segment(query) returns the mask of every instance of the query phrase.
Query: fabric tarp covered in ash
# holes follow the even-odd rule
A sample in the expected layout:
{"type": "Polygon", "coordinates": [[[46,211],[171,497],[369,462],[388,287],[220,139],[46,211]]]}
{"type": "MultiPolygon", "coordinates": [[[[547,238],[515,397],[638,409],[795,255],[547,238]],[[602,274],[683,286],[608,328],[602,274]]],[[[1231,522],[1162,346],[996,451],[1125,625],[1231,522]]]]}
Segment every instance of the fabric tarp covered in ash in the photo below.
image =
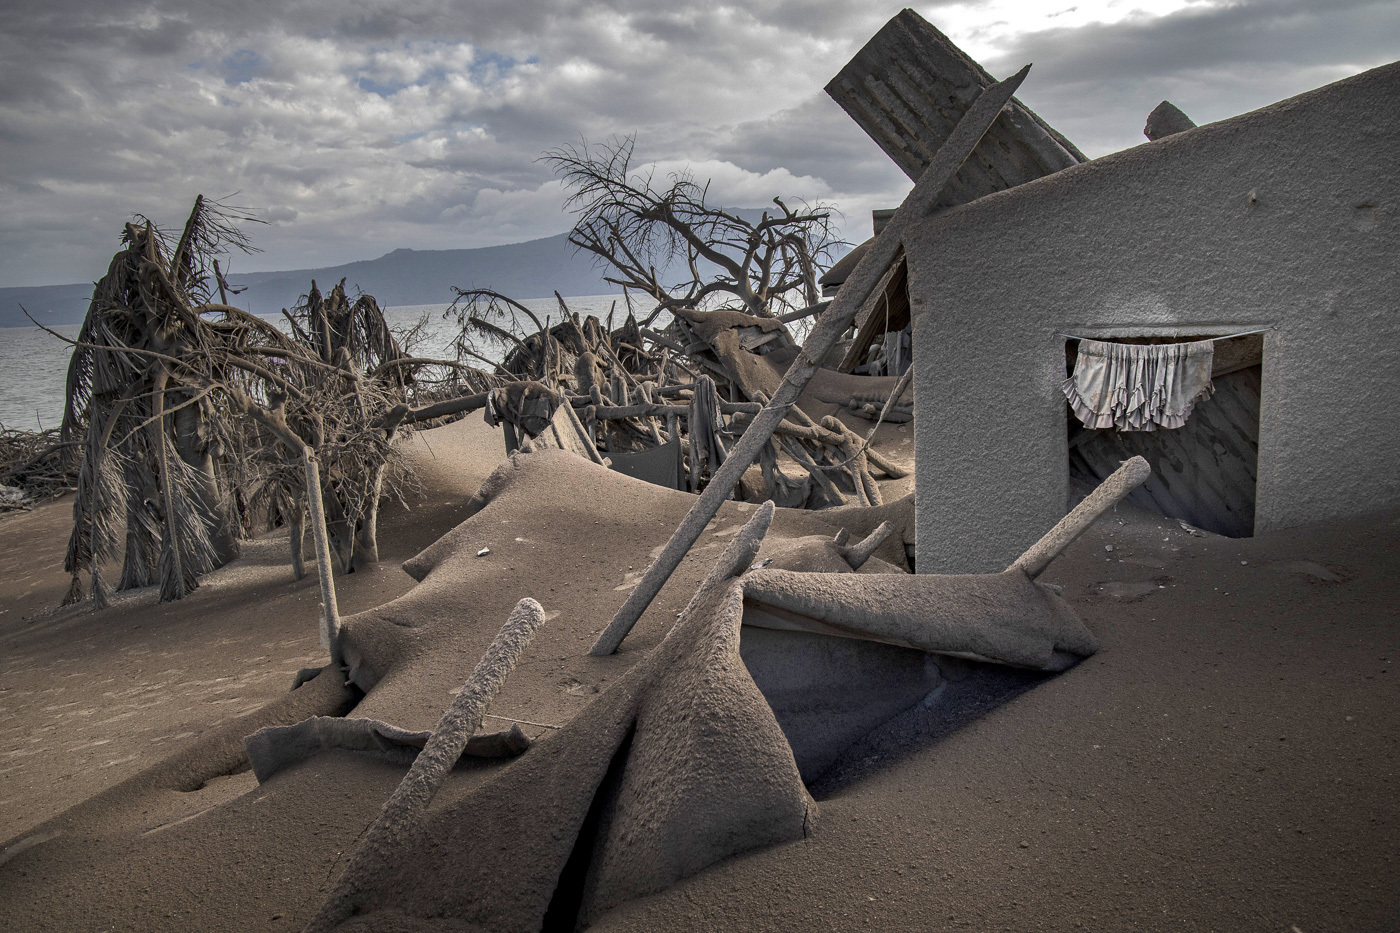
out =
{"type": "Polygon", "coordinates": [[[530,381],[512,383],[492,390],[487,396],[486,421],[494,426],[505,420],[520,427],[531,437],[536,437],[548,428],[561,401],[560,396],[542,383],[530,381]]]}
{"type": "Polygon", "coordinates": [[[568,404],[560,404],[555,410],[547,427],[534,437],[531,443],[535,449],[555,448],[571,452],[585,459],[597,462],[601,459],[592,440],[577,422],[577,416],[568,404]]]}
{"type": "MultiPolygon", "coordinates": [[[[324,751],[335,749],[370,753],[394,763],[411,764],[423,747],[431,733],[427,731],[408,731],[380,721],[368,719],[316,716],[290,726],[265,727],[246,737],[244,743],[254,774],[261,784],[282,769],[324,751]]],[[[520,754],[530,747],[530,742],[517,725],[506,731],[475,735],[468,742],[462,756],[489,757],[506,757],[520,754]]]]}
{"type": "Polygon", "coordinates": [[[699,591],[662,643],[560,731],[547,736],[483,787],[432,813],[357,889],[356,914],[341,929],[431,929],[444,922],[500,932],[582,928],[615,905],[661,889],[720,860],[753,848],[804,838],[817,809],[801,779],[788,742],[739,655],[743,584],[735,580],[699,591]]]}
{"type": "Polygon", "coordinates": [[[1033,582],[1020,570],[981,575],[838,574],[762,569],[747,574],[744,579],[745,624],[865,639],[981,661],[1053,671],[1063,670],[1097,651],[1097,640],[1052,588],[1033,582]]]}
{"type": "Polygon", "coordinates": [[[1081,339],[1073,375],[1064,381],[1062,389],[1076,416],[1086,428],[1131,431],[1155,431],[1160,428],[1175,429],[1184,426],[1196,403],[1210,396],[1213,390],[1211,379],[1214,350],[1213,340],[1159,344],[1129,344],[1081,339]]]}
{"type": "MultiPolygon", "coordinates": [[[[505,617],[516,600],[532,591],[547,595],[566,578],[570,600],[620,601],[633,569],[641,568],[694,501],[688,493],[636,480],[565,451],[546,449],[504,460],[463,508],[462,523],[403,565],[406,573],[424,583],[392,601],[343,619],[342,636],[351,682],[368,694],[355,714],[412,729],[429,729],[441,713],[441,697],[461,685],[462,672],[477,661],[485,647],[485,621],[474,628],[472,619],[505,617]],[[558,535],[559,523],[576,521],[586,531],[576,537],[558,535]]],[[[880,508],[821,512],[779,510],[770,536],[832,535],[841,527],[860,537],[887,518],[902,530],[878,554],[902,566],[906,546],[912,539],[912,497],[880,508]]],[[[729,540],[725,534],[706,534],[706,544],[694,550],[662,597],[666,607],[640,625],[638,647],[658,643],[698,584],[710,552],[729,540]]],[[[557,724],[577,711],[575,697],[560,693],[561,701],[542,704],[530,718],[557,724]]],[[[730,501],[723,506],[714,531],[741,521],[755,506],[730,501]]],[[[580,649],[563,640],[550,649],[561,656],[580,649]]],[[[581,679],[587,665],[576,665],[568,672],[581,679]]],[[[510,714],[520,708],[503,706],[491,712],[510,714]]],[[[548,645],[555,636],[548,625],[543,637],[548,645]]],[[[511,703],[509,682],[502,703],[511,703]]]]}
{"type": "MultiPolygon", "coordinates": [[[[824,607],[800,602],[828,588],[853,597],[824,624],[844,627],[832,661],[846,656],[843,645],[858,646],[886,663],[899,650],[878,642],[915,642],[914,636],[879,629],[880,604],[910,607],[935,583],[904,573],[820,573],[759,570],[696,595],[661,642],[559,730],[537,738],[532,749],[468,793],[440,806],[370,873],[354,899],[359,911],[341,929],[384,930],[450,928],[500,930],[576,929],[617,905],[656,891],[740,852],[805,837],[815,812],[791,741],[799,742],[808,772],[819,773],[850,740],[938,685],[937,670],[921,657],[903,658],[908,689],[835,729],[789,739],[741,653],[741,627],[761,598],[766,611],[820,617],[824,607]]],[[[442,652],[440,595],[470,587],[480,533],[511,518],[510,534],[529,536],[528,528],[516,525],[511,502],[537,502],[540,489],[587,487],[599,501],[648,499],[655,506],[683,494],[633,482],[561,451],[544,450],[511,458],[483,485],[475,515],[404,567],[425,583],[408,596],[346,622],[346,654],[370,703],[401,705],[403,657],[425,660],[442,652]],[[431,626],[412,625],[420,604],[431,626]]],[[[1061,617],[1045,604],[1051,592],[1019,576],[997,589],[998,601],[979,590],[960,629],[951,586],[941,610],[948,636],[935,649],[1012,664],[1059,670],[1065,651],[1092,652],[1092,638],[1071,613],[1061,617]],[[1032,604],[1025,634],[992,610],[977,611],[988,599],[1003,607],[1019,600],[1032,604]]],[[[767,553],[798,571],[843,567],[838,547],[811,514],[787,513],[774,519],[788,529],[767,553]]],[[[904,528],[909,501],[878,508],[834,510],[828,516],[860,537],[887,518],[904,528]]],[[[780,700],[789,728],[805,727],[803,695],[780,700]]],[[[880,551],[896,561],[904,554],[901,534],[888,536],[880,551]]],[[[766,682],[792,685],[769,669],[766,682]]],[[[877,556],[863,566],[886,569],[877,556]]]]}

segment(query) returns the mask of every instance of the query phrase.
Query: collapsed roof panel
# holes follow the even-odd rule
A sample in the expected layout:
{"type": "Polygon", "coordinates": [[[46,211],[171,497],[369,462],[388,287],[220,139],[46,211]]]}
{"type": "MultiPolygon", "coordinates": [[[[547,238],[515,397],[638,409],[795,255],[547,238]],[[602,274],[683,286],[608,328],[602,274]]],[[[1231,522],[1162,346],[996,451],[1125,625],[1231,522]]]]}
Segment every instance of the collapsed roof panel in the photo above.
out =
{"type": "MultiPolygon", "coordinates": [[[[856,55],[824,89],[851,116],[911,179],[917,180],[963,114],[984,89],[996,82],[982,67],[913,10],[905,9],[889,21],[856,55]]],[[[1087,160],[1077,148],[1022,104],[1013,98],[944,192],[938,207],[960,204],[1058,171],[1087,160]]]]}

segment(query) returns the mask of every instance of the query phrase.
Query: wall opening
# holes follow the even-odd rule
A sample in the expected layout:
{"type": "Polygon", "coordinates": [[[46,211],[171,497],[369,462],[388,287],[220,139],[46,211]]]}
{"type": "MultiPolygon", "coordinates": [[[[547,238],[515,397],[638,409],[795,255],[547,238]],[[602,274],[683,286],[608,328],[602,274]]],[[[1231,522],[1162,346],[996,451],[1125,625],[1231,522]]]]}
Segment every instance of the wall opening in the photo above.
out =
{"type": "Polygon", "coordinates": [[[854,334],[836,367],[837,371],[876,376],[901,376],[912,363],[912,320],[906,260],[901,255],[888,269],[854,322],[854,334]]]}
{"type": "MultiPolygon", "coordinates": [[[[1252,537],[1254,529],[1263,351],[1263,334],[1253,334],[1215,342],[1212,376],[1214,394],[1196,405],[1187,423],[1180,429],[1143,432],[1086,429],[1067,407],[1070,496],[1099,484],[1130,456],[1142,455],[1154,469],[1151,478],[1129,496],[1129,502],[1211,532],[1232,537],[1252,537]]],[[[1098,338],[1123,343],[1149,344],[1183,342],[1205,339],[1211,335],[1128,337],[1105,335],[1098,338]]],[[[1072,374],[1079,341],[1071,338],[1066,344],[1067,374],[1072,374]]]]}

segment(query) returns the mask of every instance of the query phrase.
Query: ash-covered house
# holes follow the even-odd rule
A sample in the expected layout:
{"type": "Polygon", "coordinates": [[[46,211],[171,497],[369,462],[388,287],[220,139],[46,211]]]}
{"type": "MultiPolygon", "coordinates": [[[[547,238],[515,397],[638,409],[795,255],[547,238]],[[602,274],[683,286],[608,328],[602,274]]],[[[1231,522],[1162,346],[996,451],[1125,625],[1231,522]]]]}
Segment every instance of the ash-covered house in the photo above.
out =
{"type": "MultiPolygon", "coordinates": [[[[1400,505],[1400,115],[1399,62],[1220,123],[1197,127],[1163,107],[1149,121],[1178,131],[1104,158],[1054,167],[933,212],[903,238],[917,406],[917,569],[923,573],[1000,571],[1063,513],[1080,483],[1098,482],[1132,453],[1146,456],[1156,475],[1134,497],[1139,504],[1214,532],[1241,536],[1400,505]],[[1185,424],[1137,431],[1141,417],[1088,413],[1088,428],[1068,402],[1066,389],[1093,385],[1081,356],[1110,351],[1159,365],[1164,356],[1187,357],[1186,342],[1211,350],[1175,375],[1213,380],[1213,395],[1177,388],[1185,424]]],[[[874,137],[888,152],[937,132],[906,95],[889,93],[919,56],[904,36],[911,28],[950,42],[906,10],[861,51],[880,60],[849,84],[868,102],[866,119],[832,93],[861,124],[884,124],[874,137]]],[[[962,171],[992,168],[1041,134],[1012,105],[997,122],[1020,119],[1022,129],[1012,147],[988,134],[962,171]]]]}

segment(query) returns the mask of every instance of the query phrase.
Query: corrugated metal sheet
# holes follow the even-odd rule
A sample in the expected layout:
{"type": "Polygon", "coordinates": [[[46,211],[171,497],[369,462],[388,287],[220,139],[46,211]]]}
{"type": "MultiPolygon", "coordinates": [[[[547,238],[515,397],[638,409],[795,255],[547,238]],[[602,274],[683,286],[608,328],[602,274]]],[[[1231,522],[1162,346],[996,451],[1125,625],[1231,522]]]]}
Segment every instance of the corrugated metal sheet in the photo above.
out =
{"type": "MultiPolygon", "coordinates": [[[[995,80],[977,63],[912,10],[906,9],[890,20],[825,88],[828,93],[912,179],[917,180],[973,101],[995,80]]],[[[957,205],[1052,173],[1086,160],[1082,153],[1016,99],[1006,107],[944,193],[939,206],[957,205]]]]}

